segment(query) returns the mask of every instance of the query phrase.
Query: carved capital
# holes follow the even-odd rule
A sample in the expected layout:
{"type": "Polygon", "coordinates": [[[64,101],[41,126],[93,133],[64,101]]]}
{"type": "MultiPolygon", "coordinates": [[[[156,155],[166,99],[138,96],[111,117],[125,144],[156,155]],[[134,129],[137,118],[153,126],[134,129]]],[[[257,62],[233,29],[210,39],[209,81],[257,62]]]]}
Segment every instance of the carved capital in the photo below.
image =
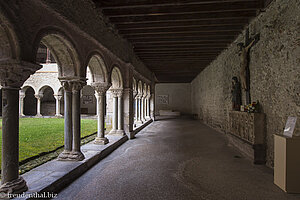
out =
{"type": "Polygon", "coordinates": [[[12,60],[8,60],[0,61],[0,81],[3,88],[18,89],[22,86],[25,81],[29,78],[29,76],[36,72],[36,71],[42,67],[41,65],[31,63],[23,61],[14,60],[10,59],[12,60]]]}
{"type": "Polygon", "coordinates": [[[60,82],[61,82],[62,86],[66,92],[79,92],[82,88],[85,84],[86,86],[86,80],[85,78],[75,77],[62,77],[64,78],[59,78],[60,82]]]}
{"type": "Polygon", "coordinates": [[[121,89],[112,89],[111,91],[113,95],[113,97],[122,97],[123,93],[123,90],[121,89]]]}
{"type": "Polygon", "coordinates": [[[111,86],[111,84],[107,83],[92,83],[91,85],[95,90],[98,94],[98,95],[102,95],[106,93],[106,92],[111,86]]]}

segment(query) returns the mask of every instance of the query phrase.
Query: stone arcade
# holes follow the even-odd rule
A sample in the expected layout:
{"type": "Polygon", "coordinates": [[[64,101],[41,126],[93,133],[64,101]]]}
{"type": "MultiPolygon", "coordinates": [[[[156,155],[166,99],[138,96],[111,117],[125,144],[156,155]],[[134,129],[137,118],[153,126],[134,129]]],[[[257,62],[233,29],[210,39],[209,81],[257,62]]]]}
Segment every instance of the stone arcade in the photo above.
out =
{"type": "MultiPolygon", "coordinates": [[[[81,115],[90,115],[97,119],[97,135],[92,144],[94,148],[104,148],[114,146],[110,136],[122,136],[133,140],[127,143],[134,144],[144,140],[150,143],[133,145],[136,151],[147,152],[142,159],[128,160],[120,165],[119,171],[133,161],[137,165],[129,169],[131,176],[135,177],[136,173],[155,168],[157,173],[137,178],[143,182],[136,185],[138,193],[145,182],[152,186],[160,181],[150,182],[152,177],[161,177],[162,184],[170,171],[177,171],[169,176],[177,180],[176,184],[165,183],[166,189],[174,191],[175,195],[165,192],[165,198],[173,199],[180,196],[179,191],[171,188],[183,184],[182,194],[193,194],[206,185],[202,180],[215,180],[214,178],[204,179],[209,174],[214,174],[199,168],[211,169],[207,163],[217,163],[232,151],[240,153],[252,162],[256,164],[265,164],[266,171],[274,168],[274,134],[281,134],[288,116],[300,117],[300,58],[299,44],[300,4],[298,0],[242,0],[188,1],[156,0],[134,1],[68,0],[62,1],[54,0],[8,1],[0,0],[0,70],[2,113],[2,139],[1,194],[22,193],[31,188],[19,174],[19,117],[55,117],[64,118],[64,150],[55,161],[66,163],[85,163],[88,159],[81,146],[81,115]],[[242,104],[250,113],[239,111],[239,104],[232,105],[231,83],[232,77],[236,77],[244,89],[241,93],[242,104]],[[216,154],[212,148],[218,149],[219,142],[215,145],[211,137],[218,141],[224,135],[225,141],[236,147],[239,151],[227,149],[216,154]],[[159,157],[158,169],[147,161],[152,159],[152,153],[166,147],[159,157]],[[189,173],[179,175],[185,169],[200,176],[189,183],[185,182],[189,173]],[[182,115],[173,120],[170,116],[163,118],[160,113],[182,115]],[[209,149],[201,150],[192,142],[197,141],[209,149]],[[136,133],[152,122],[141,134],[134,140],[136,133]],[[180,156],[191,153],[196,156],[185,159],[180,156]],[[146,165],[143,170],[137,171],[133,168],[146,165]],[[158,146],[149,149],[147,145],[152,145],[151,140],[158,146]],[[208,155],[215,158],[202,161],[208,155]],[[111,127],[109,133],[104,132],[107,126],[111,127]],[[157,97],[165,97],[163,102],[157,97]],[[200,121],[192,121],[192,116],[200,121]],[[154,140],[161,136],[163,140],[154,140]],[[238,54],[242,50],[241,58],[238,54]]],[[[209,197],[224,198],[216,187],[227,194],[229,198],[240,198],[228,190],[225,183],[221,190],[218,183],[206,186],[209,193],[201,196],[201,200],[209,197]]],[[[228,160],[224,165],[225,170],[228,163],[243,166],[247,161],[228,160]]],[[[158,198],[159,190],[152,188],[153,196],[158,198]]],[[[221,177],[229,182],[241,178],[221,177]]],[[[121,156],[126,157],[130,152],[128,147],[121,156]]],[[[234,176],[245,176],[238,169],[234,176]]],[[[299,122],[295,130],[295,136],[299,135],[299,122]]],[[[249,169],[250,173],[265,173],[249,169]]],[[[132,185],[126,182],[124,191],[132,185]]],[[[95,174],[94,178],[101,178],[102,174],[95,174]]],[[[249,191],[249,198],[257,197],[249,191]]],[[[262,177],[268,179],[269,175],[263,174],[262,177]]],[[[283,195],[276,191],[272,195],[283,195]]],[[[61,187],[52,191],[61,191],[61,187]]],[[[264,193],[258,189],[257,194],[264,193]]],[[[184,198],[193,199],[190,195],[184,198]]],[[[294,176],[300,176],[298,171],[294,176]]]]}

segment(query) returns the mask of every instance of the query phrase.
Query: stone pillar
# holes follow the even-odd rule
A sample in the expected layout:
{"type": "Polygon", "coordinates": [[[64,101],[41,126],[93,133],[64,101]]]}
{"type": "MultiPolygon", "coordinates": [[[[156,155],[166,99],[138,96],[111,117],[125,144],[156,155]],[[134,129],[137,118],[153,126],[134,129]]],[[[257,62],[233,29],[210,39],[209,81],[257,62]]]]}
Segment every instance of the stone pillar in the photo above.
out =
{"type": "MultiPolygon", "coordinates": [[[[99,116],[99,111],[98,113],[99,110],[98,105],[100,104],[99,101],[100,101],[99,98],[99,93],[98,95],[97,91],[95,91],[95,95],[94,93],[96,100],[96,116],[99,116]]],[[[95,87],[94,88],[95,90],[95,87]]]]}
{"type": "Polygon", "coordinates": [[[61,112],[60,114],[61,104],[61,100],[62,96],[60,95],[54,95],[54,96],[56,100],[56,112],[55,116],[58,117],[62,117],[61,112]]]}
{"type": "Polygon", "coordinates": [[[20,93],[19,104],[20,108],[19,106],[19,115],[21,116],[25,116],[24,113],[24,103],[25,93],[21,91],[20,93]]]}
{"type": "Polygon", "coordinates": [[[10,60],[3,62],[5,63],[0,62],[0,80],[2,87],[2,160],[1,179],[1,183],[0,190],[1,198],[7,198],[8,193],[13,194],[21,193],[27,191],[27,186],[25,180],[19,176],[19,92],[20,88],[23,84],[29,77],[32,74],[42,66],[38,65],[20,61],[14,60],[10,60]]]}
{"type": "Polygon", "coordinates": [[[138,108],[137,97],[137,93],[135,90],[133,93],[134,108],[134,127],[136,127],[136,123],[138,119],[138,108]]]}
{"type": "Polygon", "coordinates": [[[62,85],[64,89],[64,150],[58,157],[59,160],[69,160],[69,156],[72,150],[72,143],[73,139],[72,128],[72,86],[70,82],[66,81],[61,81],[62,85]]]}
{"type": "Polygon", "coordinates": [[[118,99],[117,94],[115,90],[110,90],[112,91],[113,99],[113,112],[112,127],[111,132],[110,130],[109,134],[115,134],[117,130],[118,120],[118,99]]]}
{"type": "Polygon", "coordinates": [[[36,116],[39,117],[43,116],[41,114],[41,98],[44,96],[41,94],[36,94],[35,97],[37,100],[37,112],[36,116]]]}
{"type": "Polygon", "coordinates": [[[146,114],[147,119],[148,119],[152,118],[150,116],[150,100],[151,96],[152,95],[148,94],[147,99],[147,109],[146,107],[147,111],[147,116],[146,114]]]}
{"type": "Polygon", "coordinates": [[[93,83],[92,86],[95,89],[97,98],[97,107],[98,125],[98,129],[97,136],[95,139],[94,144],[98,144],[103,145],[107,144],[109,141],[105,136],[105,111],[106,107],[105,103],[106,95],[106,91],[109,89],[110,85],[105,83],[93,83]]]}
{"type": "Polygon", "coordinates": [[[136,124],[142,124],[143,123],[141,119],[141,96],[139,93],[136,98],[137,100],[137,119],[136,124]]]}
{"type": "Polygon", "coordinates": [[[141,121],[144,122],[146,121],[145,116],[145,97],[144,94],[141,98],[141,121]]]}
{"type": "Polygon", "coordinates": [[[155,93],[153,93],[151,94],[150,105],[150,114],[153,121],[155,121],[155,93]]]}
{"type": "Polygon", "coordinates": [[[119,90],[117,94],[118,102],[118,125],[117,132],[115,132],[119,135],[124,135],[125,131],[124,133],[124,123],[123,106],[123,91],[121,90],[119,90]]]}
{"type": "Polygon", "coordinates": [[[61,82],[64,89],[64,117],[65,121],[64,140],[65,144],[64,145],[64,150],[58,157],[59,160],[68,161],[79,161],[84,159],[84,155],[82,153],[80,149],[80,139],[81,141],[80,134],[81,133],[80,126],[80,93],[82,88],[85,83],[86,82],[76,76],[71,78],[59,78],[61,82]]]}
{"type": "Polygon", "coordinates": [[[85,158],[83,154],[80,149],[81,139],[81,116],[80,109],[81,111],[80,104],[80,96],[81,96],[80,92],[82,88],[85,83],[80,81],[75,81],[73,82],[72,83],[72,121],[73,141],[73,148],[69,158],[72,160],[79,161],[83,160],[85,158]]]}

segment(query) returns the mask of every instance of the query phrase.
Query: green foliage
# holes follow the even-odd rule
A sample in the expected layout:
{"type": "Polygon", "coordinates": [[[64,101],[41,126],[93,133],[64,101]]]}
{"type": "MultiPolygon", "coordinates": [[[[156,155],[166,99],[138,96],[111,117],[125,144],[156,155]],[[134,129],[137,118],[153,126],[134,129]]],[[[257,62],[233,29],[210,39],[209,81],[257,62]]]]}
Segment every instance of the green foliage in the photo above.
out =
{"type": "MultiPolygon", "coordinates": [[[[39,154],[39,153],[51,151],[64,144],[64,118],[21,118],[19,122],[20,123],[19,128],[20,126],[19,137],[19,162],[25,159],[39,154]]],[[[97,120],[93,119],[81,119],[81,137],[93,134],[97,131],[97,120]]],[[[0,120],[0,143],[2,148],[2,120],[0,120]]],[[[2,150],[0,147],[0,154],[2,150]]],[[[0,165],[1,163],[1,156],[0,158],[0,165]]]]}

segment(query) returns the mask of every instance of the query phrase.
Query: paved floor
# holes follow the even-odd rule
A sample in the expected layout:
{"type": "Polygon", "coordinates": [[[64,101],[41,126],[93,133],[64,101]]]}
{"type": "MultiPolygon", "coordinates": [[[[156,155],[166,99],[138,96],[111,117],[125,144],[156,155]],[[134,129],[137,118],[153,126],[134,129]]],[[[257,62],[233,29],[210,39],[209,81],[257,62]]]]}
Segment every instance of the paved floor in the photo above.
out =
{"type": "Polygon", "coordinates": [[[227,145],[224,135],[213,130],[197,121],[181,119],[170,119],[155,122],[136,135],[136,139],[128,141],[107,157],[66,188],[58,195],[58,199],[68,200],[66,199],[76,200],[80,199],[91,200],[173,200],[181,199],[196,200],[269,200],[300,199],[300,195],[287,195],[274,185],[272,171],[266,167],[253,165],[250,160],[246,159],[235,150],[227,145]]]}

